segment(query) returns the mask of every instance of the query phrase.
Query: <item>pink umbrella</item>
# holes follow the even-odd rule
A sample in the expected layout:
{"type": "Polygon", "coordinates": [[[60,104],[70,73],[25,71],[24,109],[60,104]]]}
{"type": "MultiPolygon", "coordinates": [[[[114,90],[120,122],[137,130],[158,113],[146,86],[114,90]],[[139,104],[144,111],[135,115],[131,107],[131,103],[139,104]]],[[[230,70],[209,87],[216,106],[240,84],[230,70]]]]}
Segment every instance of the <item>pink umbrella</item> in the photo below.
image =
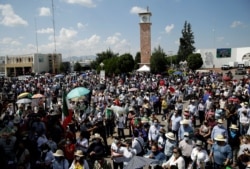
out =
{"type": "Polygon", "coordinates": [[[44,98],[45,96],[41,94],[36,94],[31,97],[34,99],[44,98]]]}
{"type": "Polygon", "coordinates": [[[138,90],[138,88],[129,88],[128,90],[129,92],[133,92],[138,90]]]}

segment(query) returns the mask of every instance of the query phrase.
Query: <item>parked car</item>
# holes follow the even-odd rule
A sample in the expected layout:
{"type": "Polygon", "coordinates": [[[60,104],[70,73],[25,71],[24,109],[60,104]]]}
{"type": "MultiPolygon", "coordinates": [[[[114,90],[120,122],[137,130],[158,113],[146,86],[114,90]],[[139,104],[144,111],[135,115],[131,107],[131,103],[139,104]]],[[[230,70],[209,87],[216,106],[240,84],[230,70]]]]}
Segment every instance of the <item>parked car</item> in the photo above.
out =
{"type": "Polygon", "coordinates": [[[230,66],[228,65],[222,65],[221,69],[224,70],[229,70],[230,68],[230,66]]]}
{"type": "Polygon", "coordinates": [[[245,68],[244,67],[240,67],[236,69],[235,72],[236,75],[243,75],[247,74],[247,72],[245,68]]]}

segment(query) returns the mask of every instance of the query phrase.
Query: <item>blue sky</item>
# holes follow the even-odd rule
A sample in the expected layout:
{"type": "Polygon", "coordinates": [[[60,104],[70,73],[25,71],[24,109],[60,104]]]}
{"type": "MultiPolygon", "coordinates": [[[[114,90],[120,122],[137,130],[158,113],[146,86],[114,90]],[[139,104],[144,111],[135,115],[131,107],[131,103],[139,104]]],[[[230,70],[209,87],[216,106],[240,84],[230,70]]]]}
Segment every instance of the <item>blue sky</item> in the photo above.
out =
{"type": "Polygon", "coordinates": [[[63,57],[78,56],[90,56],[100,52],[105,51],[109,48],[113,51],[120,54],[126,53],[130,53],[134,56],[136,52],[140,50],[139,23],[140,19],[138,13],[144,11],[148,7],[152,14],[151,19],[152,24],[151,31],[151,38],[152,50],[159,45],[163,48],[166,54],[174,54],[178,51],[180,34],[185,21],[190,22],[195,38],[195,44],[196,49],[209,48],[223,48],[246,47],[250,46],[250,0],[54,0],[54,10],[55,32],[53,30],[52,4],[51,0],[0,0],[0,56],[22,54],[36,53],[38,48],[38,53],[52,53],[55,51],[54,42],[54,33],[56,41],[56,52],[62,53],[63,57]]]}

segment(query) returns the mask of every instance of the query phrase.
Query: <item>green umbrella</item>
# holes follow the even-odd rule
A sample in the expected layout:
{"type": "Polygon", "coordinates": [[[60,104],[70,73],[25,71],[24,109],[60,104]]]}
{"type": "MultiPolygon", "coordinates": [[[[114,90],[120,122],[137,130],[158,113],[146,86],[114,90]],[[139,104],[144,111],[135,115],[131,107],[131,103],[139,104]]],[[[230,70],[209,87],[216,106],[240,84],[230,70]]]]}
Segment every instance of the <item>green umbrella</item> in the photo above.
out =
{"type": "Polygon", "coordinates": [[[89,94],[90,90],[86,88],[82,87],[78,87],[73,89],[67,94],[67,99],[77,98],[85,95],[89,94]]]}

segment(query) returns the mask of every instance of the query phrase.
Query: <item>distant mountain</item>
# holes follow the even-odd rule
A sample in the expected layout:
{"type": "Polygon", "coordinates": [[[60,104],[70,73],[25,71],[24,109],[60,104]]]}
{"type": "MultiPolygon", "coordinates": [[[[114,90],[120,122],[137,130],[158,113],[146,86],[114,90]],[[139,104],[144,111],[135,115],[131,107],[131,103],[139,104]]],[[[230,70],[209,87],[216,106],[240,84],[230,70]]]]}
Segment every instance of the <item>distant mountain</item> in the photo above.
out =
{"type": "Polygon", "coordinates": [[[62,61],[64,62],[68,62],[75,61],[73,62],[88,60],[95,60],[97,56],[91,55],[93,56],[89,55],[91,56],[74,56],[62,57],[62,61]]]}

